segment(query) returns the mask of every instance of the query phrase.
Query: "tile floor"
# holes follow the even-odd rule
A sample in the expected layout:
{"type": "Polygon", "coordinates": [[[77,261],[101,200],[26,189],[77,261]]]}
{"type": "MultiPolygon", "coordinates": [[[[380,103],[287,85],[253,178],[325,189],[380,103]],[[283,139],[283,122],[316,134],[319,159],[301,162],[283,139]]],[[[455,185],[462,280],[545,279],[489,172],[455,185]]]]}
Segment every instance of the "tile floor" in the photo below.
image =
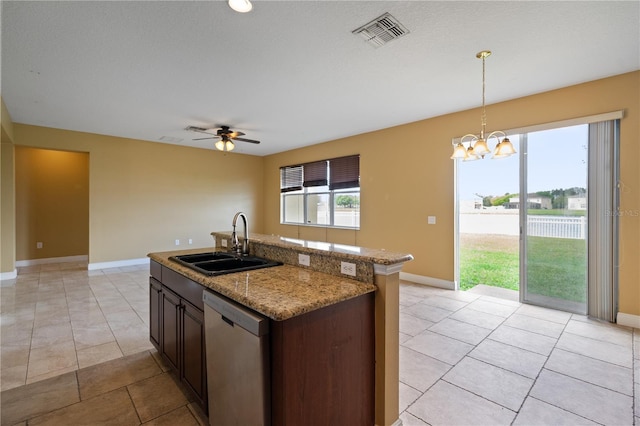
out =
{"type": "Polygon", "coordinates": [[[149,298],[148,281],[148,266],[139,266],[93,271],[87,271],[87,263],[56,263],[19,268],[17,279],[0,281],[0,312],[1,390],[5,390],[153,348],[148,339],[149,298]]]}
{"type": "MultiPolygon", "coordinates": [[[[512,293],[480,287],[474,292],[456,292],[403,283],[400,296],[400,406],[403,425],[445,424],[456,425],[527,425],[584,424],[640,425],[640,331],[594,321],[582,316],[517,303],[512,293]]],[[[0,311],[2,358],[1,397],[2,425],[27,424],[203,424],[203,415],[173,379],[148,342],[148,268],[144,266],[87,272],[85,264],[50,264],[19,269],[18,279],[0,283],[0,311]]]]}
{"type": "Polygon", "coordinates": [[[595,321],[583,316],[518,303],[515,292],[479,286],[469,292],[457,292],[404,283],[400,292],[400,407],[403,424],[411,426],[443,424],[458,425],[640,425],[640,330],[595,321]]]}
{"type": "Polygon", "coordinates": [[[163,363],[156,351],[146,351],[77,370],[2,392],[1,425],[115,425],[158,425],[203,426],[207,424],[207,418],[197,404],[189,400],[188,394],[168,371],[168,366],[163,363]]]}

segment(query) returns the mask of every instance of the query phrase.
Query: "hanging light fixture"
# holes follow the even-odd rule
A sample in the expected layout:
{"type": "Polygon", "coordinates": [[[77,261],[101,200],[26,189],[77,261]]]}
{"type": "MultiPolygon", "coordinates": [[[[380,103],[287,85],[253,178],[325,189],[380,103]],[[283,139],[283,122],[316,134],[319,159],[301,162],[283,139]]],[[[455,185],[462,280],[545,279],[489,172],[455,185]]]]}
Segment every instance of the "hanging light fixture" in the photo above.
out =
{"type": "Polygon", "coordinates": [[[251,11],[253,7],[251,2],[248,0],[228,0],[228,4],[233,10],[237,12],[244,13],[251,11]]]}
{"type": "Polygon", "coordinates": [[[494,131],[485,137],[486,123],[485,90],[485,59],[491,55],[491,51],[485,50],[476,54],[477,58],[482,59],[482,105],[481,128],[480,135],[468,134],[463,136],[458,143],[455,144],[453,153],[450,159],[463,159],[463,161],[473,161],[481,158],[484,159],[485,155],[491,152],[488,146],[488,142],[493,138],[497,139],[497,143],[493,153],[492,159],[505,158],[516,153],[515,149],[505,133],[501,131],[494,131]]]}
{"type": "Polygon", "coordinates": [[[216,142],[215,145],[216,148],[221,151],[232,151],[235,147],[234,143],[233,143],[227,135],[222,135],[222,139],[216,142]]]}

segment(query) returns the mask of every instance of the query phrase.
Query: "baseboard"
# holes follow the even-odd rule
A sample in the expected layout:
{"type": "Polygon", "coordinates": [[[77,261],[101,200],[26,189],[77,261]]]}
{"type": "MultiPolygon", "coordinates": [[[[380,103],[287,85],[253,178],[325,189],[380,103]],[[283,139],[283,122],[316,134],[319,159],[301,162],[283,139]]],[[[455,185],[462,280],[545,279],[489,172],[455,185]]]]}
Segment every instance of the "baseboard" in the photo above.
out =
{"type": "Polygon", "coordinates": [[[400,272],[400,279],[408,281],[419,284],[425,285],[452,290],[455,290],[455,282],[424,276],[412,274],[404,272],[400,272]]]}
{"type": "Polygon", "coordinates": [[[618,312],[616,320],[617,324],[621,325],[640,329],[640,316],[618,312]]]}
{"type": "Polygon", "coordinates": [[[4,272],[0,273],[0,281],[5,280],[9,280],[17,278],[17,269],[12,270],[14,271],[8,272],[4,272]]]}
{"type": "Polygon", "coordinates": [[[131,259],[107,262],[91,263],[88,266],[88,270],[93,270],[106,269],[120,267],[142,265],[149,264],[150,259],[146,256],[145,258],[131,259]]]}
{"type": "Polygon", "coordinates": [[[16,267],[20,267],[36,265],[56,263],[77,262],[88,262],[88,255],[75,255],[77,256],[72,256],[58,257],[38,259],[24,260],[20,260],[15,263],[16,267]]]}

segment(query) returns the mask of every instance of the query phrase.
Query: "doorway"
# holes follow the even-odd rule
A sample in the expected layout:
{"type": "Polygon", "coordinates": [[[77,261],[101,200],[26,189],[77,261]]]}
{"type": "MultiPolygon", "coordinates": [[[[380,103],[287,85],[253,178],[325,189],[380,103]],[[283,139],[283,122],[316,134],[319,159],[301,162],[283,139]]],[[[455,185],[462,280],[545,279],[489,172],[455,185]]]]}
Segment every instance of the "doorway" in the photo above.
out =
{"type": "Polygon", "coordinates": [[[456,265],[456,284],[462,291],[478,285],[496,286],[519,291],[519,301],[572,312],[592,315],[609,320],[615,313],[615,297],[617,253],[617,218],[604,212],[617,212],[617,195],[616,191],[619,131],[619,112],[590,118],[509,133],[518,155],[499,160],[459,161],[456,165],[457,238],[456,265]]]}
{"type": "Polygon", "coordinates": [[[89,250],[89,153],[42,149],[15,145],[16,239],[16,260],[18,266],[27,266],[31,264],[67,261],[88,258],[89,250]]]}
{"type": "Polygon", "coordinates": [[[521,301],[582,314],[586,313],[587,283],[587,166],[588,124],[509,136],[518,154],[499,160],[488,159],[470,162],[461,162],[458,166],[460,277],[460,288],[464,290],[479,285],[500,287],[517,291],[521,301]]]}

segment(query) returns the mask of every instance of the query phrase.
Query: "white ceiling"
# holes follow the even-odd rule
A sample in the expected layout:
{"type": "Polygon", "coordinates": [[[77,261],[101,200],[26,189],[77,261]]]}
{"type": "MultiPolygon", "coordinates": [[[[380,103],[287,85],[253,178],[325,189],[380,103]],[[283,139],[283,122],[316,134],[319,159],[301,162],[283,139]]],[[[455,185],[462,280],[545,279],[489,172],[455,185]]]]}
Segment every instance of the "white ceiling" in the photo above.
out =
{"type": "Polygon", "coordinates": [[[254,11],[244,14],[233,12],[224,1],[2,1],[2,6],[1,94],[14,122],[155,141],[163,137],[180,138],[179,144],[212,149],[212,141],[191,141],[201,135],[183,130],[187,125],[214,127],[225,124],[246,133],[246,138],[262,140],[260,145],[237,143],[236,153],[264,155],[480,106],[482,65],[474,54],[486,48],[494,52],[487,60],[486,95],[489,104],[640,69],[640,1],[469,1],[254,1],[254,11]],[[388,11],[410,31],[408,35],[376,49],[351,31],[388,11]]]}

